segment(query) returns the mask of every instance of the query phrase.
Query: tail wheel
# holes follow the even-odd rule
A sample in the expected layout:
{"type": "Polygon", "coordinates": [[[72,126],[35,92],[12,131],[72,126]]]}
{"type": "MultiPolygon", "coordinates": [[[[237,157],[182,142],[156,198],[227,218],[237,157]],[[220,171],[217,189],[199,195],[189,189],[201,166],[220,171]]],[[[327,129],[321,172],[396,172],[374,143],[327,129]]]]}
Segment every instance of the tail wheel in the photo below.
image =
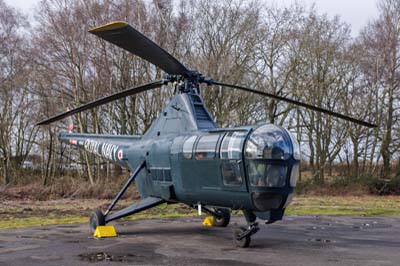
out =
{"type": "Polygon", "coordinates": [[[239,240],[238,238],[247,231],[247,229],[243,227],[239,227],[234,230],[234,241],[237,246],[242,248],[246,248],[250,245],[251,239],[250,235],[246,235],[246,236],[239,240]]]}
{"type": "Polygon", "coordinates": [[[221,227],[225,227],[229,224],[231,215],[230,212],[230,210],[225,208],[215,208],[215,212],[220,216],[218,217],[214,217],[215,221],[215,226],[221,227]]]}
{"type": "Polygon", "coordinates": [[[105,225],[105,218],[103,213],[101,209],[95,209],[90,215],[89,226],[90,224],[90,229],[92,233],[96,230],[97,226],[101,226],[105,225]]]}

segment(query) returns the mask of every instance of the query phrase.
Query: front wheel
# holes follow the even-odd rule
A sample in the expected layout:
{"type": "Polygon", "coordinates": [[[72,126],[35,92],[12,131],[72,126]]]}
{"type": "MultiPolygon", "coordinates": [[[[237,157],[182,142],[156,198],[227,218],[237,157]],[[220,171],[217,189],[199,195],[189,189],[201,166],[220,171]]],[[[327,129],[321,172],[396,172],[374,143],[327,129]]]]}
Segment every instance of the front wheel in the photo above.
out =
{"type": "Polygon", "coordinates": [[[214,217],[215,222],[215,226],[221,227],[225,227],[229,224],[231,215],[230,214],[230,210],[225,208],[215,208],[215,212],[217,213],[219,217],[214,217]]]}
{"type": "Polygon", "coordinates": [[[247,231],[247,229],[243,227],[239,227],[234,230],[234,241],[237,246],[242,248],[246,248],[250,245],[251,239],[250,235],[248,235],[239,240],[238,238],[245,232],[247,231]]]}
{"type": "Polygon", "coordinates": [[[95,230],[96,230],[97,226],[104,226],[105,224],[105,218],[103,213],[101,209],[96,209],[90,214],[90,218],[89,223],[90,229],[93,234],[95,230]]]}

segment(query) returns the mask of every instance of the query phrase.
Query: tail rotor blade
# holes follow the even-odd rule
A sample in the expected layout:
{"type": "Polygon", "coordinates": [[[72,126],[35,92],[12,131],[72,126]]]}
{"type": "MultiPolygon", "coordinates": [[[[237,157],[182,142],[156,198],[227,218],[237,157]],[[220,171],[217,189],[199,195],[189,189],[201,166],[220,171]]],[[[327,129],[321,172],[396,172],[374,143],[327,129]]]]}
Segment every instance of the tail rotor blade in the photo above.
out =
{"type": "Polygon", "coordinates": [[[315,106],[288,98],[281,96],[269,93],[240,86],[211,81],[210,83],[216,85],[238,89],[240,90],[249,92],[268,97],[282,101],[287,102],[292,104],[310,109],[314,111],[320,112],[352,122],[358,124],[368,127],[373,128],[378,127],[374,124],[348,116],[335,112],[319,107],[315,106]]]}
{"type": "Polygon", "coordinates": [[[78,113],[100,106],[119,99],[136,94],[142,92],[160,87],[166,82],[161,80],[154,82],[150,83],[140,86],[128,89],[108,96],[95,100],[71,110],[61,113],[43,121],[36,124],[38,125],[47,125],[49,124],[78,113]]]}
{"type": "Polygon", "coordinates": [[[169,74],[187,76],[190,72],[185,66],[174,57],[155,43],[127,23],[128,22],[117,21],[89,30],[89,32],[136,55],[157,66],[169,74]]]}

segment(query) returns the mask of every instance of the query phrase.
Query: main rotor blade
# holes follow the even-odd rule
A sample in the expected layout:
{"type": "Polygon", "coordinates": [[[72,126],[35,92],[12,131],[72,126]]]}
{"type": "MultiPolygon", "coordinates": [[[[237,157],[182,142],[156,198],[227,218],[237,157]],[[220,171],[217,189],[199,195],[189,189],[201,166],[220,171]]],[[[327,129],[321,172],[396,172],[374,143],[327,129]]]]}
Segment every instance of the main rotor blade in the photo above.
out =
{"type": "Polygon", "coordinates": [[[89,30],[89,32],[134,54],[146,60],[160,68],[169,74],[187,76],[190,72],[185,66],[174,57],[155,43],[138,31],[129,25],[127,22],[117,21],[89,30]]]}
{"type": "Polygon", "coordinates": [[[358,124],[371,128],[378,127],[374,124],[348,116],[335,112],[315,106],[305,103],[288,98],[273,94],[256,90],[240,86],[228,84],[212,81],[211,84],[219,85],[222,86],[229,87],[245,91],[258,94],[264,96],[273,98],[278,100],[283,101],[310,109],[314,111],[320,112],[352,122],[358,124]]]}
{"type": "Polygon", "coordinates": [[[162,80],[128,89],[108,96],[95,100],[71,110],[61,113],[43,121],[36,124],[39,125],[47,125],[51,123],[55,122],[67,117],[95,107],[100,106],[113,101],[142,92],[160,87],[164,84],[163,80],[162,80]]]}

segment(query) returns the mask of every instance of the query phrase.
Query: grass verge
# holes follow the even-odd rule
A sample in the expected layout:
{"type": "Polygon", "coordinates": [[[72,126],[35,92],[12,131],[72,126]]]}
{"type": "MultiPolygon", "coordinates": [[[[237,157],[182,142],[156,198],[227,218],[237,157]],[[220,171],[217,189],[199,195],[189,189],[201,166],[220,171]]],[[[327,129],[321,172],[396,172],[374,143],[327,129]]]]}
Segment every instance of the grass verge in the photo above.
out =
{"type": "MultiPolygon", "coordinates": [[[[107,200],[81,200],[65,200],[43,201],[39,202],[35,201],[5,201],[0,207],[0,229],[60,224],[83,222],[88,222],[89,212],[98,207],[105,209],[109,203],[107,200]]],[[[365,216],[378,215],[400,215],[400,196],[386,196],[382,197],[374,196],[346,196],[342,197],[336,196],[299,196],[294,198],[292,203],[287,210],[285,214],[306,215],[361,215],[365,216]]],[[[133,216],[126,218],[130,220],[156,218],[176,218],[196,215],[196,210],[192,209],[187,206],[180,204],[171,205],[163,204],[159,206],[133,216]]],[[[125,200],[119,203],[119,209],[129,205],[129,201],[125,200]]]]}
{"type": "Polygon", "coordinates": [[[288,208],[286,214],[307,215],[361,215],[365,216],[380,215],[400,215],[400,196],[319,196],[298,196],[300,197],[295,197],[292,203],[288,208]]]}

